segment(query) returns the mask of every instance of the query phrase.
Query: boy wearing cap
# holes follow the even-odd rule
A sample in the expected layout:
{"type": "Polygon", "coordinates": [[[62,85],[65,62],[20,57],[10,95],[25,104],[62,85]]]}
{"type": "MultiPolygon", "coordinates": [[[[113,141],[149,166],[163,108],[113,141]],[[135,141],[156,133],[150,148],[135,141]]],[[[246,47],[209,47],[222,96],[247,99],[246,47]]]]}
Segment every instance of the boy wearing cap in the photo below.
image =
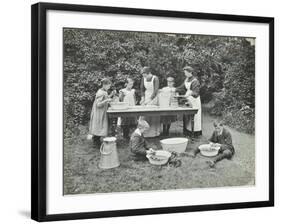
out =
{"type": "Polygon", "coordinates": [[[132,155],[134,160],[137,161],[142,161],[147,160],[146,155],[149,154],[153,154],[156,152],[153,149],[148,147],[148,144],[146,140],[143,135],[143,133],[149,129],[150,127],[148,123],[144,120],[139,120],[137,127],[137,129],[132,133],[129,144],[129,147],[133,155],[132,155]]]}

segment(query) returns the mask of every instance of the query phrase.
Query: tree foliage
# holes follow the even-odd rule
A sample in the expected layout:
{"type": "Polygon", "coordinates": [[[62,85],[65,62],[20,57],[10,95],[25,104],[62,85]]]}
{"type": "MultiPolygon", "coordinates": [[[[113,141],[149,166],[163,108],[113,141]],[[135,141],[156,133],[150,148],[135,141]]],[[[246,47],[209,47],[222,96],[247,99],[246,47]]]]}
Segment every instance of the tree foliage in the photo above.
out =
{"type": "MultiPolygon", "coordinates": [[[[255,91],[254,86],[255,66],[255,49],[246,38],[194,35],[172,34],[94,30],[65,28],[63,33],[64,45],[64,110],[66,135],[71,135],[79,124],[86,124],[89,120],[90,113],[96,92],[100,86],[101,79],[108,76],[113,82],[113,89],[123,88],[126,77],[131,76],[135,81],[135,87],[138,92],[139,90],[141,76],[140,71],[143,66],[150,66],[153,74],[159,77],[161,88],[166,84],[165,80],[167,76],[174,76],[177,85],[181,84],[184,78],[182,69],[184,65],[188,64],[194,67],[197,76],[201,84],[201,94],[202,102],[214,101],[214,107],[211,112],[217,115],[229,117],[229,113],[240,111],[242,118],[246,117],[252,125],[253,129],[243,129],[244,124],[237,124],[241,129],[253,133],[254,123],[255,91]]],[[[236,127],[236,124],[229,123],[236,127]]]]}

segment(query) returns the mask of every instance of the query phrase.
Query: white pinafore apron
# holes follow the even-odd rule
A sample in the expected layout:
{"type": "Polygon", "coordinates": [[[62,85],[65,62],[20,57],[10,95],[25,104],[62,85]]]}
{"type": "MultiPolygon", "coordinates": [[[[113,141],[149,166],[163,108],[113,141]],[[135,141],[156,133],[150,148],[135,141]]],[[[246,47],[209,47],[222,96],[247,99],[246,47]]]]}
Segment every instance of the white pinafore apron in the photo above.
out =
{"type": "MultiPolygon", "coordinates": [[[[197,108],[198,110],[194,117],[194,132],[201,131],[202,129],[201,111],[201,102],[200,95],[196,98],[192,96],[189,96],[188,99],[192,105],[193,108],[197,108]]],[[[193,78],[193,80],[189,82],[186,80],[185,82],[185,86],[187,90],[186,93],[186,95],[191,91],[190,88],[191,85],[194,80],[193,78]]],[[[191,126],[191,121],[192,120],[188,119],[188,123],[187,121],[186,126],[187,130],[192,131],[191,126]]]]}
{"type": "MultiPolygon", "coordinates": [[[[161,130],[160,123],[160,115],[159,117],[153,116],[152,117],[146,116],[144,119],[149,123],[150,127],[150,129],[144,133],[144,137],[155,137],[160,135],[160,128],[161,130]]],[[[154,91],[154,80],[155,76],[153,76],[151,81],[149,82],[144,78],[145,96],[144,100],[146,105],[157,105],[157,95],[151,102],[151,97],[154,91]]]]}
{"type": "MultiPolygon", "coordinates": [[[[128,103],[129,106],[134,106],[136,105],[135,100],[135,89],[127,90],[126,88],[121,90],[122,91],[124,95],[124,100],[122,101],[128,103]]],[[[121,125],[122,121],[121,117],[118,117],[117,124],[118,126],[121,125]]]]}
{"type": "Polygon", "coordinates": [[[122,91],[124,94],[124,98],[123,102],[129,103],[127,104],[130,106],[135,106],[135,89],[128,90],[126,89],[122,89],[122,91]]]}

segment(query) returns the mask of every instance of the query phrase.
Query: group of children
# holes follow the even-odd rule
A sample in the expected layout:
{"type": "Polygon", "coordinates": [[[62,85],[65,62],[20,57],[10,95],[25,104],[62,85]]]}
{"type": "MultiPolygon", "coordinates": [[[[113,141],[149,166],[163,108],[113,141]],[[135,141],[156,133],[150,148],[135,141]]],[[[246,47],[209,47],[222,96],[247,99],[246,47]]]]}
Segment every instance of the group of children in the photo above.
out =
{"type": "MultiPolygon", "coordinates": [[[[93,140],[95,144],[100,145],[100,139],[108,134],[108,120],[106,114],[108,107],[110,102],[112,102],[114,97],[117,93],[116,90],[112,91],[110,95],[107,93],[111,86],[111,81],[105,77],[102,81],[102,88],[97,91],[95,100],[93,104],[91,113],[89,129],[89,135],[93,136],[93,140]]],[[[118,101],[122,102],[126,102],[130,106],[136,106],[136,97],[135,90],[133,87],[135,81],[131,78],[127,78],[126,81],[125,88],[121,89],[119,93],[118,101]]],[[[124,118],[119,118],[117,124],[122,128],[123,132],[123,136],[125,139],[129,139],[130,131],[137,126],[137,118],[131,117],[124,118]]],[[[163,125],[163,135],[169,135],[170,126],[172,122],[176,121],[176,116],[161,116],[161,122],[163,125]]],[[[175,91],[174,84],[174,77],[167,77],[167,87],[163,87],[163,91],[175,91]]]]}
{"type": "MultiPolygon", "coordinates": [[[[111,86],[111,81],[106,78],[102,80],[102,88],[97,91],[95,100],[92,108],[89,132],[93,137],[94,144],[100,145],[101,137],[107,136],[108,132],[108,121],[106,113],[110,102],[112,101],[117,92],[112,90],[111,95],[107,93],[111,86]]],[[[143,119],[138,119],[129,117],[127,118],[123,118],[119,124],[122,128],[124,138],[130,139],[129,146],[133,156],[134,160],[146,160],[146,154],[155,154],[155,150],[149,147],[143,133],[149,130],[149,124],[143,119]],[[136,128],[130,137],[129,138],[130,129],[136,128]]],[[[208,163],[210,167],[214,167],[216,163],[225,158],[231,159],[235,151],[232,142],[232,138],[230,132],[224,128],[222,121],[216,121],[214,124],[214,132],[209,140],[211,144],[216,143],[220,148],[219,153],[213,160],[209,160],[208,163]]],[[[126,102],[131,106],[136,105],[135,88],[133,90],[134,80],[130,78],[127,78],[126,87],[119,91],[119,100],[122,102],[126,102]]],[[[160,118],[163,125],[163,134],[168,135],[170,126],[176,119],[174,116],[166,116],[160,118]]],[[[166,90],[174,91],[174,79],[171,77],[167,77],[167,87],[162,89],[166,90]]],[[[197,148],[194,152],[193,157],[201,151],[197,148]]]]}

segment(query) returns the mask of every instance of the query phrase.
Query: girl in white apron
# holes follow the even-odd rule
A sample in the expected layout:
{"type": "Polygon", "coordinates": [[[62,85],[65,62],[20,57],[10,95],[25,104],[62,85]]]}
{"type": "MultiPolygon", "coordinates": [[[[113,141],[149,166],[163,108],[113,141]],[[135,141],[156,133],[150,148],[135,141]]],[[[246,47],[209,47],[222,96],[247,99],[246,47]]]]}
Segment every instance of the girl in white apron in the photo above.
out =
{"type": "MultiPolygon", "coordinates": [[[[129,106],[135,106],[136,104],[135,91],[136,90],[132,88],[134,83],[133,79],[129,78],[127,79],[126,88],[120,90],[119,94],[119,98],[121,102],[125,102],[128,103],[129,106]]],[[[123,131],[123,137],[127,139],[129,138],[130,129],[133,128],[135,128],[137,123],[137,118],[133,117],[126,117],[124,118],[118,118],[118,122],[116,123],[122,127],[123,131]]]]}
{"type": "MultiPolygon", "coordinates": [[[[159,91],[159,106],[162,107],[168,107],[172,106],[172,100],[175,93],[176,88],[174,86],[174,78],[172,77],[167,77],[167,86],[163,88],[159,91]]],[[[168,115],[164,116],[161,116],[160,119],[162,125],[163,123],[163,130],[162,135],[165,136],[169,136],[169,131],[171,124],[177,120],[177,116],[173,115],[168,115]]]]}
{"type": "MultiPolygon", "coordinates": [[[[158,99],[156,95],[152,100],[151,98],[153,94],[155,89],[154,84],[154,79],[158,78],[157,77],[153,75],[151,80],[149,81],[147,81],[146,77],[143,77],[143,84],[145,89],[144,94],[144,98],[142,104],[147,105],[157,105],[158,103],[158,99]]],[[[150,127],[150,129],[144,133],[144,137],[155,137],[160,135],[161,126],[160,125],[160,117],[152,116],[146,116],[144,119],[149,123],[150,127]]],[[[146,71],[146,66],[143,70],[151,75],[150,71],[148,70],[146,71]]]]}
{"type": "MultiPolygon", "coordinates": [[[[185,80],[182,86],[178,87],[177,90],[178,91],[183,88],[187,90],[186,91],[185,96],[192,106],[194,108],[198,109],[198,111],[194,116],[194,135],[197,136],[202,135],[202,130],[201,109],[201,101],[199,93],[199,81],[195,78],[192,76],[193,68],[187,65],[184,69],[185,74],[187,78],[185,80]]],[[[190,134],[192,130],[191,125],[191,121],[190,116],[184,116],[184,125],[185,125],[184,129],[186,129],[187,133],[190,134]]]]}

